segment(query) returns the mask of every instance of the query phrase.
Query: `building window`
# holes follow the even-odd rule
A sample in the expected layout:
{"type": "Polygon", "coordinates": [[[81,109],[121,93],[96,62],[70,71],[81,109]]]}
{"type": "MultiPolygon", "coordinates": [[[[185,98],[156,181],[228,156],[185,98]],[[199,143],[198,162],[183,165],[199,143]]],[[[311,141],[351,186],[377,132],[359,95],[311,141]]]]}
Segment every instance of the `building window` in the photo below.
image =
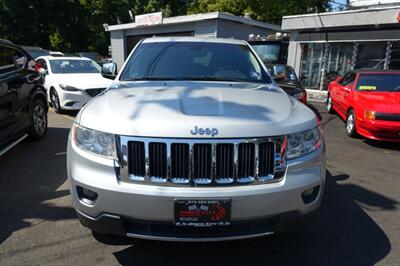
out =
{"type": "Polygon", "coordinates": [[[318,89],[327,90],[330,82],[338,76],[343,76],[351,70],[364,68],[377,69],[395,69],[400,70],[400,41],[394,41],[390,42],[386,41],[375,41],[377,42],[341,43],[307,43],[301,44],[302,54],[301,59],[300,74],[307,77],[302,84],[309,89],[318,89]]]}
{"type": "Polygon", "coordinates": [[[332,80],[339,75],[342,76],[352,69],[354,54],[354,43],[310,43],[310,44],[301,44],[302,49],[301,68],[300,70],[301,76],[307,76],[303,84],[310,89],[322,89],[326,90],[331,78],[332,80]]]}
{"type": "Polygon", "coordinates": [[[400,41],[396,41],[391,43],[390,55],[389,60],[389,65],[388,63],[389,69],[391,69],[400,70],[400,41]]]}
{"type": "Polygon", "coordinates": [[[327,57],[327,63],[325,73],[330,74],[330,73],[335,74],[341,75],[341,76],[345,74],[352,69],[353,53],[354,47],[354,43],[330,43],[329,46],[329,51],[327,57]]]}
{"type": "Polygon", "coordinates": [[[388,44],[387,42],[359,42],[357,48],[357,52],[356,61],[354,67],[356,69],[367,68],[380,69],[384,69],[386,60],[385,60],[387,52],[387,48],[388,44]]]}
{"type": "Polygon", "coordinates": [[[304,76],[307,78],[302,82],[306,87],[310,89],[319,89],[320,86],[321,76],[323,68],[325,47],[325,43],[306,43],[301,45],[302,52],[301,61],[300,72],[300,76],[304,76]]]}

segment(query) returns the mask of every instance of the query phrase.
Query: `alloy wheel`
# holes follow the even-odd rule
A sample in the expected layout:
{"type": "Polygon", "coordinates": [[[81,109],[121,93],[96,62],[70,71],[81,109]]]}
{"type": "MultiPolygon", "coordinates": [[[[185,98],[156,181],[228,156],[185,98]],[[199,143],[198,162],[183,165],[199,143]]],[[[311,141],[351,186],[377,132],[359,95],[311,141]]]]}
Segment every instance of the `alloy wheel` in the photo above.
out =
{"type": "Polygon", "coordinates": [[[346,123],[346,128],[349,135],[352,134],[352,133],[354,129],[354,114],[352,113],[351,112],[348,116],[346,123]]]}
{"type": "Polygon", "coordinates": [[[34,128],[38,135],[42,135],[46,131],[47,121],[46,112],[43,107],[42,105],[37,105],[34,107],[33,114],[33,124],[34,128]]]}

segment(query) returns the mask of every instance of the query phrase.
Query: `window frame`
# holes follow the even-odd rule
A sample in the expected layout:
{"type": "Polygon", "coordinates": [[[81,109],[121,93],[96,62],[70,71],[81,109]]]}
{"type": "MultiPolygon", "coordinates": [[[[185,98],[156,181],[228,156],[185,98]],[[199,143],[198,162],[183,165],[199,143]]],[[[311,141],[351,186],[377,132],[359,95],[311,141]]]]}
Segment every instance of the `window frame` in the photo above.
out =
{"type": "MultiPolygon", "coordinates": [[[[15,63],[17,62],[13,61],[15,69],[14,67],[12,70],[3,72],[0,69],[0,76],[6,75],[12,73],[14,73],[26,68],[28,63],[31,59],[23,50],[11,45],[4,44],[0,44],[0,48],[4,48],[9,49],[16,51],[26,58],[26,59],[23,65],[20,66],[15,63]]],[[[1,65],[0,68],[1,69],[1,65]]]]}

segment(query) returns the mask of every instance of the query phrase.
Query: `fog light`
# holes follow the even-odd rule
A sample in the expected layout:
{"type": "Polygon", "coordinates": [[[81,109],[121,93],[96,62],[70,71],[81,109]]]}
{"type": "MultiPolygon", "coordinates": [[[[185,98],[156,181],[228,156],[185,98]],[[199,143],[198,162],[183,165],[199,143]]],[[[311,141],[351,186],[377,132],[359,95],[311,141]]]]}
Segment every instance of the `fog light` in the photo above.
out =
{"type": "Polygon", "coordinates": [[[95,192],[86,188],[85,188],[78,186],[77,187],[77,191],[79,199],[83,202],[90,205],[94,205],[95,204],[98,197],[98,194],[95,192]]]}
{"type": "Polygon", "coordinates": [[[306,190],[302,192],[302,198],[304,203],[307,204],[308,204],[314,201],[317,197],[319,193],[320,187],[319,185],[312,188],[306,190]]]}

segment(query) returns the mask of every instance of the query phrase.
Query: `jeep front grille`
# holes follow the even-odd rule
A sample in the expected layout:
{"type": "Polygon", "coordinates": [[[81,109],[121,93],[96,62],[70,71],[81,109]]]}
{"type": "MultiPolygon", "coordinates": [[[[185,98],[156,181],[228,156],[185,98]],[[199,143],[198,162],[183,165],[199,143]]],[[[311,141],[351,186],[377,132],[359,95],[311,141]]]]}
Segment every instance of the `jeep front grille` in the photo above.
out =
{"type": "Polygon", "coordinates": [[[261,184],[279,181],[283,176],[286,165],[285,159],[286,137],[243,139],[181,139],[141,138],[121,136],[117,138],[118,146],[118,155],[119,159],[116,168],[122,182],[133,182],[145,184],[153,184],[199,186],[239,185],[244,184],[261,184]]]}

